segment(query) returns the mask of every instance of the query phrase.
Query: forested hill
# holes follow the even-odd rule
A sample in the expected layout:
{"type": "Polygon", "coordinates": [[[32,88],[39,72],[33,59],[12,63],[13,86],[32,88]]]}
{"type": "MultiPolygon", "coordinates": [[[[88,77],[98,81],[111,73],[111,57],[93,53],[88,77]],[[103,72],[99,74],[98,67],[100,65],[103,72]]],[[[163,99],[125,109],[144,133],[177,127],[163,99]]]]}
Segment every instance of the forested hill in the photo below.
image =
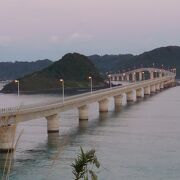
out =
{"type": "MultiPolygon", "coordinates": [[[[166,68],[170,68],[175,67],[177,68],[177,77],[180,78],[180,47],[176,46],[170,46],[166,47],[163,47],[152,50],[139,55],[133,56],[135,55],[130,54],[118,55],[103,55],[105,56],[93,55],[88,57],[91,61],[97,67],[99,71],[100,72],[105,74],[107,72],[114,72],[136,68],[144,66],[148,67],[152,67],[154,63],[155,68],[156,67],[161,67],[162,65],[166,68]]],[[[45,59],[47,60],[39,60],[35,62],[0,62],[0,80],[10,80],[20,78],[24,76],[25,75],[30,74],[33,72],[39,71],[47,67],[53,63],[52,61],[45,59]]]]}
{"type": "Polygon", "coordinates": [[[37,71],[38,71],[52,64],[52,61],[51,61],[47,59],[43,60],[39,60],[34,62],[17,62],[0,62],[0,80],[11,80],[16,79],[22,77],[27,74],[37,71]]]}
{"type": "Polygon", "coordinates": [[[145,67],[152,67],[154,63],[155,68],[156,67],[162,67],[162,64],[164,68],[171,68],[176,67],[177,69],[177,77],[180,78],[180,47],[176,46],[169,46],[167,47],[163,47],[152,50],[136,56],[131,55],[127,55],[111,56],[113,55],[99,56],[97,55],[89,57],[94,64],[96,65],[99,70],[99,71],[104,73],[108,71],[112,71],[113,72],[121,70],[126,70],[130,68],[145,67]]]}
{"type": "MultiPolygon", "coordinates": [[[[58,89],[62,86],[60,82],[60,78],[64,80],[65,86],[67,88],[88,88],[89,84],[89,76],[91,76],[93,80],[93,85],[96,86],[104,86],[104,82],[95,66],[86,56],[76,53],[70,53],[63,56],[60,60],[55,62],[51,65],[44,69],[40,71],[29,74],[19,79],[19,80],[21,84],[20,91],[25,92],[30,92],[34,93],[39,92],[49,92],[58,89]]],[[[17,85],[15,82],[11,82],[4,87],[2,91],[3,92],[7,93],[11,93],[17,91],[17,85]]]]}
{"type": "Polygon", "coordinates": [[[120,63],[125,62],[130,59],[134,57],[132,54],[126,54],[124,55],[105,55],[101,56],[97,55],[93,55],[88,57],[97,67],[100,71],[101,72],[105,73],[105,72],[119,69],[116,67],[119,66],[120,63]]]}

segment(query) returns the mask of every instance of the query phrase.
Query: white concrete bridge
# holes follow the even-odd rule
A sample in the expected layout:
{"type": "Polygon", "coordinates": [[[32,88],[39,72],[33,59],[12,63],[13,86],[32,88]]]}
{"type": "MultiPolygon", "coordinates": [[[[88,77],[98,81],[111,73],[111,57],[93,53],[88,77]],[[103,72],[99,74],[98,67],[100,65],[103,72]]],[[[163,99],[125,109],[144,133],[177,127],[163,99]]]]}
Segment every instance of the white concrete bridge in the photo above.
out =
{"type": "MultiPolygon", "coordinates": [[[[159,73],[162,72],[162,76],[150,76],[150,79],[144,81],[143,78],[137,82],[133,82],[125,86],[118,86],[101,90],[95,91],[92,93],[86,93],[79,95],[69,97],[64,100],[64,102],[55,101],[42,104],[25,105],[20,107],[16,107],[4,108],[0,109],[0,151],[4,152],[10,149],[13,149],[12,143],[12,139],[14,131],[18,123],[34,119],[43,118],[47,119],[47,132],[50,133],[59,132],[59,122],[60,118],[59,114],[64,111],[71,110],[69,109],[77,108],[79,112],[79,120],[88,120],[88,106],[90,103],[97,102],[99,103],[99,112],[108,112],[108,99],[113,96],[114,98],[115,109],[118,109],[122,104],[122,95],[125,94],[126,96],[127,102],[134,102],[138,98],[142,98],[146,95],[149,95],[156,92],[161,90],[168,86],[171,86],[175,81],[175,71],[171,72],[158,70],[159,73]]],[[[142,69],[140,69],[125,73],[128,74],[126,75],[142,72],[142,69]]],[[[157,71],[153,68],[145,68],[151,73],[157,71]]],[[[115,77],[115,75],[111,75],[111,79],[115,77]]],[[[143,72],[145,70],[143,67],[143,72]]],[[[124,76],[123,74],[120,76],[124,76]]]]}
{"type": "Polygon", "coordinates": [[[110,74],[111,80],[111,82],[119,82],[117,81],[124,82],[131,82],[140,81],[148,79],[154,79],[154,78],[167,76],[173,74],[171,73],[176,74],[176,68],[168,70],[163,69],[151,68],[140,68],[138,69],[132,70],[127,72],[112,74],[110,74]]]}

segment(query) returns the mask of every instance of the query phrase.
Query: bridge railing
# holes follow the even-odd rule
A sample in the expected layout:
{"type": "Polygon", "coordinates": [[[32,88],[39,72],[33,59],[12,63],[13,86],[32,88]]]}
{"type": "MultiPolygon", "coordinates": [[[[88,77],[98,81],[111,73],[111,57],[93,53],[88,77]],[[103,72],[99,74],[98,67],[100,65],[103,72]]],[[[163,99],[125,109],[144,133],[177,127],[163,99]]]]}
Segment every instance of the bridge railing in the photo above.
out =
{"type": "Polygon", "coordinates": [[[30,109],[34,109],[33,110],[37,108],[44,107],[50,107],[52,105],[61,105],[63,106],[64,104],[65,103],[71,101],[75,99],[79,99],[90,96],[93,97],[97,96],[98,94],[102,94],[102,95],[120,88],[123,90],[124,90],[128,87],[134,88],[133,87],[138,85],[139,84],[143,85],[147,84],[147,81],[150,82],[154,82],[156,80],[160,80],[166,78],[172,78],[172,76],[167,76],[165,77],[159,78],[151,80],[147,80],[135,82],[131,83],[127,85],[122,86],[118,86],[104,89],[95,91],[91,93],[92,92],[89,92],[77,95],[67,97],[64,99],[64,103],[61,100],[51,101],[40,103],[35,104],[21,105],[13,107],[1,108],[0,111],[0,116],[5,116],[6,114],[10,115],[8,114],[18,113],[16,112],[30,109]]]}
{"type": "Polygon", "coordinates": [[[18,112],[19,108],[20,110],[19,106],[16,106],[14,107],[1,108],[0,111],[0,116],[3,115],[7,114],[12,113],[18,112]]]}

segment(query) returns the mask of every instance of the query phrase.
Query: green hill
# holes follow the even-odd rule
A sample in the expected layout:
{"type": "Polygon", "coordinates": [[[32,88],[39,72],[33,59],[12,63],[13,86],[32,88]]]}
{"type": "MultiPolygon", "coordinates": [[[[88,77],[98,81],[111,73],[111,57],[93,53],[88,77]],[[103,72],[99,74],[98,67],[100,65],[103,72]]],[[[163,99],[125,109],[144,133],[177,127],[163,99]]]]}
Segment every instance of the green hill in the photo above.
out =
{"type": "Polygon", "coordinates": [[[100,71],[104,73],[109,71],[116,70],[117,68],[117,64],[119,67],[119,63],[124,62],[125,62],[130,59],[133,58],[133,55],[129,54],[125,55],[103,55],[105,56],[93,55],[88,57],[97,67],[100,71]]]}
{"type": "MultiPolygon", "coordinates": [[[[65,87],[68,88],[84,88],[89,86],[89,81],[88,77],[92,75],[93,81],[93,85],[94,85],[98,86],[103,85],[103,80],[100,76],[97,69],[96,68],[92,62],[85,56],[75,53],[71,54],[70,52],[69,54],[65,55],[62,59],[53,63],[53,64],[42,70],[25,76],[24,77],[19,79],[20,85],[20,91],[24,91],[25,92],[29,91],[36,92],[40,92],[48,90],[53,90],[61,88],[60,79],[64,79],[65,87]]],[[[4,87],[2,91],[7,93],[16,92],[17,90],[17,86],[18,85],[13,82],[4,87]]]]}
{"type": "Polygon", "coordinates": [[[177,69],[177,78],[180,78],[180,47],[176,46],[167,46],[169,47],[164,47],[158,48],[153,50],[136,56],[130,55],[124,55],[125,59],[122,59],[122,55],[116,56],[109,55],[103,56],[90,56],[91,61],[96,65],[100,72],[106,73],[108,71],[116,72],[117,71],[126,71],[130,69],[141,67],[152,67],[154,63],[155,68],[156,67],[162,67],[162,64],[164,68],[171,68],[176,67],[177,69]]]}
{"type": "Polygon", "coordinates": [[[34,62],[17,62],[0,62],[0,80],[11,80],[19,78],[24,76],[24,75],[32,73],[36,71],[42,70],[42,69],[47,67],[52,64],[52,61],[46,59],[44,60],[38,60],[34,62]]]}

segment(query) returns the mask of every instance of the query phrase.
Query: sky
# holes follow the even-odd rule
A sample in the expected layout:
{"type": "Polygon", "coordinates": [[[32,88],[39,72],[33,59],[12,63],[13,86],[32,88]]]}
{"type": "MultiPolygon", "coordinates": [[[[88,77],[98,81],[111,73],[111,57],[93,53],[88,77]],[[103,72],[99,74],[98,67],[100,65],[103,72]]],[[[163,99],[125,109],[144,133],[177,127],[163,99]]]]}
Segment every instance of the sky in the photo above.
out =
{"type": "Polygon", "coordinates": [[[101,55],[108,54],[123,54],[127,53],[138,54],[158,47],[172,45],[180,46],[180,9],[180,0],[0,0],[0,61],[14,61],[18,60],[25,61],[29,61],[47,58],[53,60],[58,60],[65,54],[71,52],[78,52],[87,55],[97,54],[101,55]]]}

